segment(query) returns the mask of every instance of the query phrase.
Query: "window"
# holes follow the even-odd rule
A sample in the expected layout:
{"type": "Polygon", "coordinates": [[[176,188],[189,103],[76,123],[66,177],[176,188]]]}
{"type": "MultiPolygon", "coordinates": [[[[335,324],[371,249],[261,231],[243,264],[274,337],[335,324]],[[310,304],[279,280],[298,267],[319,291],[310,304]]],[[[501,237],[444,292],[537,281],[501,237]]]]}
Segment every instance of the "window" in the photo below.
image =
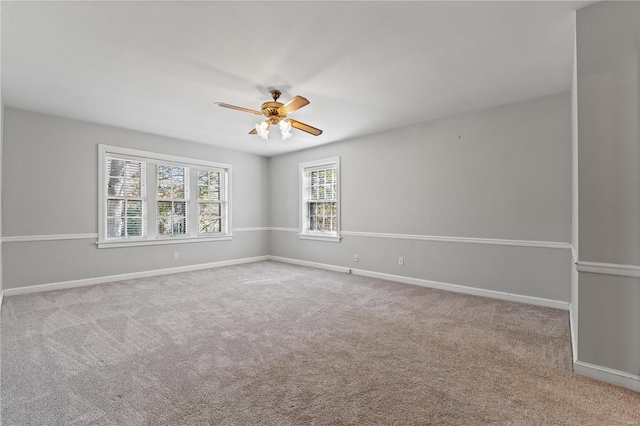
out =
{"type": "Polygon", "coordinates": [[[223,195],[221,190],[224,186],[224,175],[221,171],[203,170],[197,170],[198,182],[197,181],[198,194],[198,212],[199,234],[213,234],[222,232],[222,219],[223,195]]]}
{"type": "Polygon", "coordinates": [[[339,177],[339,157],[300,164],[301,212],[300,238],[339,242],[340,236],[339,177]]]}
{"type": "Polygon", "coordinates": [[[141,161],[135,161],[106,157],[106,164],[107,187],[106,206],[107,229],[106,233],[108,238],[133,237],[142,237],[142,229],[143,211],[145,168],[141,161]]]}
{"type": "Polygon", "coordinates": [[[188,177],[185,172],[187,168],[162,164],[157,166],[157,223],[159,235],[185,235],[187,231],[187,211],[188,177]]]}
{"type": "Polygon", "coordinates": [[[103,145],[99,145],[99,151],[99,225],[100,223],[98,247],[119,247],[137,245],[179,243],[196,241],[227,240],[231,239],[229,192],[231,165],[103,145]]]}

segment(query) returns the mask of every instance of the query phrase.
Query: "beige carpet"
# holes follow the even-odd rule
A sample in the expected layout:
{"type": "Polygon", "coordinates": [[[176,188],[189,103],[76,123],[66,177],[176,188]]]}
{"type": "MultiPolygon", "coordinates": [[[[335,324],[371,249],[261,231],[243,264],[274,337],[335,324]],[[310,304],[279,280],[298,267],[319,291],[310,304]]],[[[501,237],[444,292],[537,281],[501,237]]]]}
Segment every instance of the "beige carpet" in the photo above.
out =
{"type": "Polygon", "coordinates": [[[271,262],[264,262],[52,292],[4,298],[1,321],[2,365],[2,425],[149,425],[242,424],[249,425],[360,424],[535,425],[539,424],[612,425],[640,424],[640,394],[572,374],[567,312],[411,286],[374,279],[271,262]]]}

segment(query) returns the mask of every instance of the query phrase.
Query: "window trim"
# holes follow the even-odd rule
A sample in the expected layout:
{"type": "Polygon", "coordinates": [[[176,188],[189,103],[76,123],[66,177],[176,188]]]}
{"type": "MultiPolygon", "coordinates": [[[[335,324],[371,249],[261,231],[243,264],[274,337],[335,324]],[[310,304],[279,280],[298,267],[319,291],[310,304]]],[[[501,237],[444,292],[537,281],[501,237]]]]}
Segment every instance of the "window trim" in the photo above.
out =
{"type": "Polygon", "coordinates": [[[327,159],[305,162],[299,164],[299,230],[298,237],[302,240],[312,240],[330,242],[335,242],[339,243],[341,240],[341,180],[340,157],[332,157],[327,159]],[[336,181],[337,195],[336,199],[337,213],[336,219],[337,221],[337,230],[334,232],[309,232],[305,225],[308,219],[306,209],[307,202],[305,193],[306,171],[313,168],[320,168],[323,166],[327,166],[331,167],[335,166],[336,170],[336,181]]]}
{"type": "MultiPolygon", "coordinates": [[[[233,239],[232,228],[232,165],[229,164],[134,149],[103,144],[98,144],[98,240],[95,244],[100,248],[108,248],[187,243],[221,241],[227,241],[233,239]],[[190,233],[186,235],[168,236],[158,236],[157,232],[151,231],[150,227],[155,230],[157,215],[149,210],[155,209],[156,199],[155,195],[149,193],[150,182],[154,182],[151,188],[155,188],[156,172],[156,167],[159,163],[172,164],[189,168],[189,174],[195,173],[196,168],[207,169],[220,169],[225,171],[224,188],[227,197],[224,202],[225,222],[222,233],[218,235],[190,233]],[[108,239],[106,235],[106,190],[105,186],[106,172],[105,161],[108,156],[146,162],[146,195],[143,199],[143,227],[143,237],[108,239]]],[[[192,200],[187,203],[189,209],[196,203],[192,200]]],[[[189,176],[189,181],[197,182],[189,176]]],[[[196,220],[198,215],[196,210],[195,215],[196,220]]]]}

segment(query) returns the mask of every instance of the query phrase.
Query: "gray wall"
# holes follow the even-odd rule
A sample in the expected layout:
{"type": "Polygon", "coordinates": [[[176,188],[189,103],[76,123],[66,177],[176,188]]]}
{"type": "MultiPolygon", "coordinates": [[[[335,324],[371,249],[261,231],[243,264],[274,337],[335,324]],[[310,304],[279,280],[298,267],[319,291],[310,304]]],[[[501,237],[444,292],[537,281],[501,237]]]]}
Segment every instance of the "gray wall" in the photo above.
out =
{"type": "MultiPolygon", "coordinates": [[[[298,228],[298,163],[335,156],[341,156],[342,231],[536,241],[569,243],[571,239],[571,96],[565,93],[532,101],[483,110],[281,156],[270,158],[271,224],[276,228],[298,228]]],[[[297,239],[295,232],[274,231],[271,240],[271,255],[330,264],[569,302],[570,298],[570,251],[566,249],[510,246],[347,236],[338,244],[297,239]],[[405,266],[397,265],[399,256],[405,257],[405,266]],[[353,254],[360,254],[360,262],[353,263],[353,254]]]]}
{"type": "MultiPolygon", "coordinates": [[[[639,265],[640,190],[638,164],[639,157],[640,73],[639,65],[640,23],[640,2],[603,2],[578,10],[577,15],[577,81],[579,178],[579,262],[590,262],[619,265],[639,265]]],[[[580,272],[578,279],[579,324],[578,331],[578,360],[640,376],[640,279],[621,276],[580,272]]]]}
{"type": "MultiPolygon", "coordinates": [[[[269,225],[268,207],[269,201],[268,160],[263,157],[200,144],[14,109],[5,108],[2,209],[3,237],[26,237],[44,235],[90,234],[98,232],[98,144],[106,144],[232,164],[232,227],[237,228],[264,227],[269,225]]],[[[4,275],[4,289],[34,285],[207,263],[225,260],[267,255],[269,247],[268,231],[237,232],[233,240],[228,242],[203,242],[174,245],[97,249],[94,244],[95,239],[18,242],[3,243],[4,275]],[[179,260],[173,260],[173,252],[179,252],[179,260]]]]}

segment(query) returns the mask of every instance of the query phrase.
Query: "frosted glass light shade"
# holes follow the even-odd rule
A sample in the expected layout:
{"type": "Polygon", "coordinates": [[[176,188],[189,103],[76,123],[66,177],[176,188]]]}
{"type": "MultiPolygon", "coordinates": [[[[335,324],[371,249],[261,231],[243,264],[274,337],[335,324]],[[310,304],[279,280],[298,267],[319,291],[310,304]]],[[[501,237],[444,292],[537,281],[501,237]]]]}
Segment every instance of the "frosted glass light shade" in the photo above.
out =
{"type": "Polygon", "coordinates": [[[260,123],[255,125],[255,128],[257,133],[262,139],[267,140],[269,137],[269,123],[265,122],[260,123]]]}
{"type": "Polygon", "coordinates": [[[287,120],[281,120],[279,123],[279,127],[284,136],[285,133],[289,133],[292,129],[291,123],[287,120]]]}

